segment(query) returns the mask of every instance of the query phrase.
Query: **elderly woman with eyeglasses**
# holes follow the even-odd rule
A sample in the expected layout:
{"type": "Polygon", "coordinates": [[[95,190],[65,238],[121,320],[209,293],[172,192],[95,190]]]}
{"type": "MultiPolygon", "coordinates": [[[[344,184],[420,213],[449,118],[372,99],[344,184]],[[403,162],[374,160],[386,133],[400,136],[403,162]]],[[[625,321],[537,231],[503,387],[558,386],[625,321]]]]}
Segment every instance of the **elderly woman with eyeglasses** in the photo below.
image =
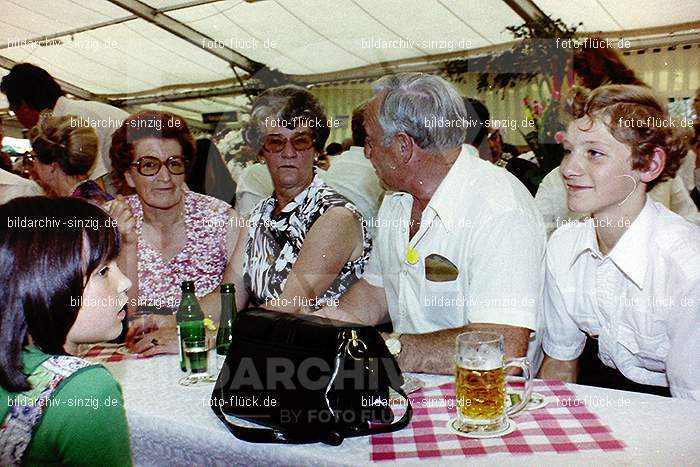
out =
{"type": "MultiPolygon", "coordinates": [[[[189,191],[185,184],[186,170],[195,153],[195,146],[187,123],[179,116],[157,111],[144,111],[128,117],[113,136],[110,154],[113,169],[112,178],[121,195],[107,207],[111,215],[118,222],[124,244],[118,262],[135,286],[130,294],[130,314],[139,309],[162,309],[174,311],[180,303],[182,280],[194,281],[197,295],[204,310],[216,320],[220,309],[217,288],[227,274],[232,275],[232,257],[242,222],[229,204],[214,198],[189,191]]],[[[149,355],[160,353],[176,353],[175,321],[172,316],[161,317],[132,327],[127,335],[127,344],[133,352],[149,355]],[[153,334],[142,335],[151,330],[153,334]],[[143,337],[137,341],[135,335],[143,337]]]]}
{"type": "Polygon", "coordinates": [[[314,96],[302,87],[288,85],[267,90],[254,100],[249,123],[244,132],[244,140],[268,167],[274,188],[273,194],[259,203],[251,212],[246,235],[239,240],[236,250],[237,261],[242,260],[242,270],[234,269],[235,281],[239,283],[237,299],[239,306],[250,304],[283,311],[297,311],[301,308],[314,310],[331,304],[362,276],[371,248],[371,239],[361,214],[349,201],[325,184],[316,171],[314,163],[324,158],[323,148],[330,132],[325,114],[314,96]]]}

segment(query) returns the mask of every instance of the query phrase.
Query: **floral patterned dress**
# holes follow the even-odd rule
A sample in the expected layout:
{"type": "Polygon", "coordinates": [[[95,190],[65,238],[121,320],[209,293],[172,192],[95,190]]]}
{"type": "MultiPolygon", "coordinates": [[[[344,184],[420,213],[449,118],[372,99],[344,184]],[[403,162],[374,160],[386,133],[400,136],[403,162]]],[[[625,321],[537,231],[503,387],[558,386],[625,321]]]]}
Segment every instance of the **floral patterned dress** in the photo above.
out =
{"type": "Polygon", "coordinates": [[[346,292],[362,275],[367,264],[372,246],[372,241],[364,219],[354,205],[327,185],[316,175],[309,187],[296,196],[276,217],[271,217],[277,203],[274,195],[261,201],[251,212],[246,248],[244,256],[244,279],[250,294],[252,304],[257,305],[277,298],[281,295],[287,281],[288,275],[297,259],[307,234],[316,220],[333,207],[344,207],[353,212],[363,224],[363,251],[359,257],[345,264],[337,277],[323,295],[310,302],[311,308],[317,309],[346,292]]]}
{"type": "Polygon", "coordinates": [[[201,297],[213,291],[220,283],[227,264],[227,250],[226,239],[230,221],[230,205],[220,200],[193,192],[187,191],[185,195],[185,210],[186,242],[184,248],[166,263],[159,251],[143,240],[143,210],[138,194],[124,197],[136,220],[136,231],[138,239],[138,305],[161,308],[166,307],[172,308],[178,306],[181,298],[181,282],[187,280],[195,281],[196,296],[201,297]]]}

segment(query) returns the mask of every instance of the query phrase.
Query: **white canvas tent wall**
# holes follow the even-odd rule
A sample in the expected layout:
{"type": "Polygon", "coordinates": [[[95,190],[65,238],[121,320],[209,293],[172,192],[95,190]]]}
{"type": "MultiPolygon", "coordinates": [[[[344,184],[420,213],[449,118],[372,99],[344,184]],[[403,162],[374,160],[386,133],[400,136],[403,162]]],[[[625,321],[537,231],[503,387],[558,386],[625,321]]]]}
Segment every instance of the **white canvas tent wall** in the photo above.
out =
{"type": "MultiPolygon", "coordinates": [[[[258,62],[277,69],[302,83],[345,83],[353,79],[366,80],[400,69],[426,69],[449,58],[486,53],[506,47],[512,40],[504,27],[522,23],[523,18],[545,13],[571,24],[584,22],[581,32],[631,40],[634,48],[700,43],[700,4],[695,0],[569,0],[389,0],[379,1],[269,0],[256,1],[224,0],[0,0],[0,74],[5,74],[14,63],[28,61],[46,68],[70,93],[78,97],[118,102],[132,109],[158,101],[157,106],[182,114],[194,123],[202,112],[232,110],[245,104],[246,99],[232,97],[242,91],[233,69],[245,80],[258,62]]],[[[698,72],[680,70],[683,76],[682,93],[700,86],[698,72]]],[[[698,70],[698,45],[677,63],[698,70]]],[[[659,80],[678,87],[675,68],[659,80]]],[[[7,103],[0,94],[0,115],[7,114],[7,103]]]]}

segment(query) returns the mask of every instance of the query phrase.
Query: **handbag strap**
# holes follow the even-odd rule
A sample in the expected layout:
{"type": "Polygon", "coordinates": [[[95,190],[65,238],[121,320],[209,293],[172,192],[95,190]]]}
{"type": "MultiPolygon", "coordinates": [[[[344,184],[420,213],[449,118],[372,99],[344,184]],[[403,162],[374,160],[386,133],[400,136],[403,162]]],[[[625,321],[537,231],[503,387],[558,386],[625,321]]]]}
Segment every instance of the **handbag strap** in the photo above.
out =
{"type": "MultiPolygon", "coordinates": [[[[329,430],[321,433],[293,434],[269,428],[254,428],[237,425],[228,419],[223,411],[221,404],[216,404],[215,414],[226,426],[231,433],[239,439],[250,442],[263,443],[306,444],[320,442],[335,446],[340,445],[346,436],[336,431],[329,430]]],[[[397,431],[406,427],[412,418],[412,408],[410,399],[400,387],[390,386],[407,401],[406,410],[401,418],[386,425],[367,427],[356,430],[346,437],[353,437],[397,431]]]]}
{"type": "Polygon", "coordinates": [[[405,392],[400,387],[396,388],[392,387],[395,391],[407,401],[406,409],[403,415],[400,419],[389,424],[353,430],[352,434],[347,437],[352,437],[369,435],[392,432],[400,430],[406,427],[409,423],[412,417],[413,412],[411,402],[405,392]]]}

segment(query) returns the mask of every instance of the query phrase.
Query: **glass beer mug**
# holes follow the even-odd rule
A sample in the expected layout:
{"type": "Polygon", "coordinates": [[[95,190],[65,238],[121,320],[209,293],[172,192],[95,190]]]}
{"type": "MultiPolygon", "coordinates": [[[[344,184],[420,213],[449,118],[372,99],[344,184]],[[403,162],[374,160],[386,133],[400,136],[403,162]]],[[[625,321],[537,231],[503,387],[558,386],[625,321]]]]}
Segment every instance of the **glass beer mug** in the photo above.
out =
{"type": "Polygon", "coordinates": [[[454,426],[458,430],[466,432],[495,432],[507,427],[507,417],[520,411],[528,404],[532,389],[532,370],[527,358],[516,358],[504,362],[504,337],[500,334],[489,332],[467,332],[459,335],[456,340],[456,400],[458,419],[454,426]],[[506,409],[506,382],[505,369],[514,366],[521,368],[525,377],[525,390],[520,402],[506,409]]]}

